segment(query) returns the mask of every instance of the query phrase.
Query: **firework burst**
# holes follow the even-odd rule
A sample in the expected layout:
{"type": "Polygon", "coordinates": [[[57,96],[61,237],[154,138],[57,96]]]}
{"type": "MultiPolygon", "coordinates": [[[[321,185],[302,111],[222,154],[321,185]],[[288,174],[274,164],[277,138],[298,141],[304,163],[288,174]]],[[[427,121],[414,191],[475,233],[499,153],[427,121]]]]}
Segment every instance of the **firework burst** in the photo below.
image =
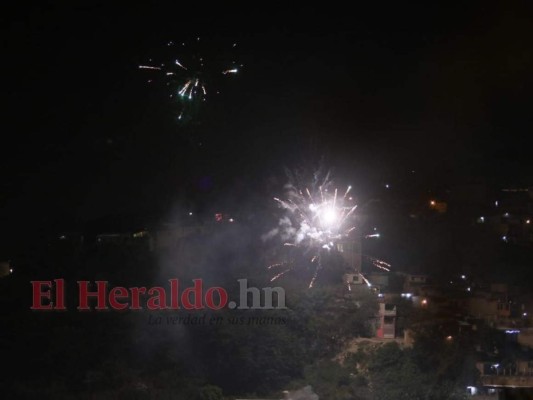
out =
{"type": "Polygon", "coordinates": [[[180,122],[189,122],[198,116],[200,104],[206,101],[210,95],[219,93],[217,86],[221,79],[238,73],[243,64],[237,64],[231,54],[237,45],[235,43],[229,46],[202,40],[199,37],[189,42],[174,43],[173,41],[168,42],[159,58],[161,62],[156,62],[152,59],[138,66],[139,69],[145,71],[149,76],[146,82],[151,83],[158,82],[168,89],[169,98],[175,101],[178,109],[176,119],[180,122]]]}
{"type": "MultiPolygon", "coordinates": [[[[351,194],[352,186],[347,186],[341,190],[333,186],[329,172],[321,179],[319,171],[313,175],[310,185],[305,185],[306,179],[300,174],[287,171],[289,182],[285,187],[286,195],[282,198],[273,198],[286,213],[280,220],[277,227],[263,237],[270,238],[275,236],[281,238],[283,245],[302,249],[308,262],[312,267],[312,274],[309,284],[309,288],[313,287],[323,268],[323,256],[342,243],[348,243],[357,240],[355,220],[358,207],[351,194]]],[[[277,280],[295,269],[297,264],[291,262],[271,264],[268,268],[273,274],[271,281],[277,280]]],[[[389,272],[391,265],[384,261],[371,256],[364,256],[374,267],[389,272]]],[[[366,238],[380,238],[379,233],[374,233],[362,236],[366,238]]],[[[360,274],[364,282],[370,286],[370,282],[360,274]]]]}
{"type": "MultiPolygon", "coordinates": [[[[287,172],[290,182],[286,187],[286,199],[274,198],[280,207],[288,212],[280,221],[279,227],[270,232],[269,236],[277,235],[282,239],[284,246],[292,246],[302,248],[308,256],[313,269],[312,277],[309,283],[309,288],[313,287],[322,269],[322,253],[332,250],[338,242],[348,238],[355,228],[354,221],[354,212],[358,208],[350,194],[351,186],[341,190],[334,188],[328,174],[319,183],[315,174],[314,184],[307,186],[300,186],[298,175],[287,172]]],[[[271,281],[277,280],[294,269],[294,265],[290,263],[276,263],[267,267],[275,273],[271,281]]]]}

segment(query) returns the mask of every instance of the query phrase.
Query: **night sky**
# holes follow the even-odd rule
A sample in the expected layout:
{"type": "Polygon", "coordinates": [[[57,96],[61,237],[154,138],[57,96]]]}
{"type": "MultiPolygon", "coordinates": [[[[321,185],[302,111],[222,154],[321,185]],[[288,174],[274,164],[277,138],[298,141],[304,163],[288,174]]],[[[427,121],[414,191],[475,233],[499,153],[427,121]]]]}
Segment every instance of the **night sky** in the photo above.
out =
{"type": "Polygon", "coordinates": [[[170,209],[175,202],[202,198],[212,204],[236,187],[247,187],[309,160],[322,157],[342,176],[365,188],[385,181],[398,182],[413,169],[421,185],[479,182],[531,185],[532,163],[528,144],[533,125],[531,109],[533,105],[533,12],[527,2],[471,2],[454,6],[448,3],[415,5],[376,3],[372,7],[353,3],[350,8],[322,2],[319,6],[257,3],[217,5],[157,1],[133,5],[128,2],[75,2],[39,2],[2,7],[2,56],[3,102],[0,193],[0,217],[2,246],[36,233],[75,228],[89,221],[117,213],[155,214],[170,209]],[[169,40],[188,40],[198,36],[238,43],[237,59],[245,67],[220,96],[209,100],[195,129],[179,127],[172,118],[169,101],[147,84],[137,65],[157,52],[169,40]]]}

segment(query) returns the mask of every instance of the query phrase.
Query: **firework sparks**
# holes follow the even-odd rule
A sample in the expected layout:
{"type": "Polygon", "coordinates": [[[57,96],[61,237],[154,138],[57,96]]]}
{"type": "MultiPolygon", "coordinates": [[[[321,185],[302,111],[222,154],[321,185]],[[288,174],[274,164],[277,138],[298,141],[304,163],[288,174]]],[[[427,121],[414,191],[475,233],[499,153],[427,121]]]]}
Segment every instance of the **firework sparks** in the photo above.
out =
{"type": "Polygon", "coordinates": [[[357,205],[347,205],[339,201],[336,196],[337,192],[330,198],[324,196],[324,192],[319,188],[320,196],[313,196],[308,188],[305,188],[305,196],[301,190],[294,194],[288,200],[284,200],[277,198],[273,198],[283,208],[289,211],[296,221],[298,228],[291,242],[287,242],[288,245],[298,245],[303,244],[325,248],[330,248],[333,242],[348,235],[355,227],[350,225],[351,221],[350,217],[356,209],[357,205]]]}
{"type": "Polygon", "coordinates": [[[159,71],[163,69],[162,68],[153,66],[145,65],[139,65],[138,68],[140,69],[157,70],[159,71]]]}
{"type": "MultiPolygon", "coordinates": [[[[265,238],[280,237],[284,246],[301,248],[308,259],[307,266],[311,266],[312,272],[308,287],[312,289],[325,266],[321,256],[341,245],[356,240],[352,233],[356,229],[355,222],[355,213],[358,207],[350,193],[352,189],[351,185],[341,190],[333,187],[329,173],[321,180],[319,172],[313,174],[313,180],[302,179],[298,174],[287,171],[290,183],[285,187],[287,193],[283,198],[275,197],[274,200],[287,214],[280,219],[278,227],[265,236],[265,238]],[[312,184],[304,184],[312,180],[312,184]]],[[[278,263],[267,267],[275,273],[271,281],[277,280],[296,268],[296,263],[278,263]]],[[[374,267],[389,272],[391,267],[389,263],[374,257],[365,256],[374,267]]],[[[376,232],[376,227],[373,233],[361,236],[365,238],[379,238],[380,234],[376,232]]],[[[359,272],[362,280],[367,286],[371,286],[369,281],[359,272]]]]}
{"type": "MultiPolygon", "coordinates": [[[[167,42],[161,55],[162,63],[154,63],[151,58],[148,64],[142,64],[137,67],[152,74],[155,78],[149,80],[150,83],[158,78],[170,90],[169,97],[176,99],[179,108],[177,117],[179,121],[191,120],[197,117],[200,103],[206,101],[210,88],[219,85],[218,76],[236,75],[240,71],[232,65],[236,61],[227,61],[232,60],[226,52],[235,48],[236,44],[231,45],[217,44],[197,39],[190,42],[181,42],[178,47],[173,41],[167,42]]],[[[215,94],[220,92],[216,89],[215,94]]]]}
{"type": "Polygon", "coordinates": [[[372,264],[374,266],[377,268],[384,270],[388,272],[390,271],[391,265],[388,263],[382,260],[369,256],[365,256],[372,264]]]}
{"type": "MultiPolygon", "coordinates": [[[[354,200],[346,195],[353,189],[349,185],[339,196],[339,190],[330,186],[329,174],[318,184],[311,185],[300,188],[296,179],[291,179],[292,175],[288,173],[291,183],[286,187],[287,195],[284,199],[275,197],[274,199],[282,209],[287,210],[287,216],[280,221],[280,227],[275,231],[284,241],[285,246],[298,247],[304,249],[305,253],[310,255],[309,260],[313,267],[312,276],[308,286],[312,289],[323,267],[322,258],[322,252],[333,250],[338,242],[348,238],[355,228],[353,215],[358,205],[352,204],[354,200]]],[[[276,269],[283,266],[284,270],[273,277],[273,281],[283,276],[295,267],[285,264],[273,264],[268,269],[276,269]]]]}
{"type": "Polygon", "coordinates": [[[292,270],[293,269],[289,268],[277,274],[273,277],[272,277],[270,281],[272,282],[276,280],[292,270]]]}
{"type": "Polygon", "coordinates": [[[379,238],[380,236],[380,234],[378,233],[372,233],[374,234],[369,234],[364,237],[366,238],[379,238]]]}
{"type": "Polygon", "coordinates": [[[366,277],[365,278],[363,274],[359,274],[362,279],[368,287],[369,287],[373,286],[371,284],[366,277]]]}

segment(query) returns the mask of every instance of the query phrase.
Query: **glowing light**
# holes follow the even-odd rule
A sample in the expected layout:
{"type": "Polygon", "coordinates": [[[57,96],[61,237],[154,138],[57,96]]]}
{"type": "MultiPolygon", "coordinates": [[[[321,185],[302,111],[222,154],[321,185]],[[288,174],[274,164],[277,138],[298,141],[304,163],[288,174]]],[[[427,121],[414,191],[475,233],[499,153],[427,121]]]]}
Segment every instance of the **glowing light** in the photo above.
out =
{"type": "Polygon", "coordinates": [[[423,299],[421,302],[422,305],[427,305],[428,303],[427,299],[423,299]]]}
{"type": "Polygon", "coordinates": [[[11,268],[10,267],[9,271],[12,275],[13,272],[13,269],[11,268]]]}
{"type": "Polygon", "coordinates": [[[431,206],[435,206],[436,205],[436,201],[435,200],[431,200],[430,203],[431,206]]]}
{"type": "Polygon", "coordinates": [[[525,222],[526,224],[530,224],[530,220],[528,218],[525,222]]]}
{"type": "Polygon", "coordinates": [[[226,75],[227,74],[236,74],[238,71],[238,69],[234,68],[235,69],[231,69],[222,71],[222,74],[226,75]]]}
{"type": "Polygon", "coordinates": [[[191,212],[189,212],[188,215],[191,216],[194,214],[191,212]]]}
{"type": "Polygon", "coordinates": [[[321,213],[321,217],[326,226],[330,226],[336,223],[338,217],[337,216],[336,210],[332,207],[328,207],[321,213]]]}
{"type": "Polygon", "coordinates": [[[453,340],[453,337],[450,335],[446,337],[446,340],[449,341],[453,340]]]}
{"type": "Polygon", "coordinates": [[[478,393],[478,389],[476,387],[472,386],[467,386],[467,390],[468,390],[470,395],[476,395],[478,393]]]}

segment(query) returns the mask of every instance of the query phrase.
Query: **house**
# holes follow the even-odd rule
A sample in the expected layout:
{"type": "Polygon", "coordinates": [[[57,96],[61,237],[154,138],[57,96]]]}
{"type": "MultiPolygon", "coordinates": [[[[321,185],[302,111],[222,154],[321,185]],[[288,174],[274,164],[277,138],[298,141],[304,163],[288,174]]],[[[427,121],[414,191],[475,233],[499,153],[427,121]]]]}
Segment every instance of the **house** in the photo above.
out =
{"type": "Polygon", "coordinates": [[[427,285],[428,281],[428,276],[420,274],[406,274],[404,282],[404,292],[409,293],[418,294],[423,286],[427,285]]]}
{"type": "Polygon", "coordinates": [[[487,320],[495,320],[503,318],[509,318],[511,314],[511,308],[510,303],[506,300],[506,296],[490,292],[479,292],[477,293],[466,301],[466,309],[469,315],[480,318],[483,318],[487,320]]]}

